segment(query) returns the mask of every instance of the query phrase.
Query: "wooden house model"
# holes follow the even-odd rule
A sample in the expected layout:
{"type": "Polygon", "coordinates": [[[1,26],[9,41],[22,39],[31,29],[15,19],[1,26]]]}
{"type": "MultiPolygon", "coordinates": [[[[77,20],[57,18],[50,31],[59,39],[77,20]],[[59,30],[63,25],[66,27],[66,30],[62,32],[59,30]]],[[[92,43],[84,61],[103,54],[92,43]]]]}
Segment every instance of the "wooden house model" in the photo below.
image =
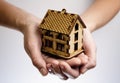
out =
{"type": "Polygon", "coordinates": [[[79,15],[75,14],[67,13],[65,9],[61,10],[63,11],[49,10],[48,10],[39,27],[40,30],[42,35],[41,37],[42,39],[42,49],[41,51],[46,53],[50,53],[50,54],[58,56],[64,58],[70,58],[74,56],[75,56],[83,51],[83,44],[82,46],[83,38],[83,28],[87,28],[86,27],[79,15]]]}

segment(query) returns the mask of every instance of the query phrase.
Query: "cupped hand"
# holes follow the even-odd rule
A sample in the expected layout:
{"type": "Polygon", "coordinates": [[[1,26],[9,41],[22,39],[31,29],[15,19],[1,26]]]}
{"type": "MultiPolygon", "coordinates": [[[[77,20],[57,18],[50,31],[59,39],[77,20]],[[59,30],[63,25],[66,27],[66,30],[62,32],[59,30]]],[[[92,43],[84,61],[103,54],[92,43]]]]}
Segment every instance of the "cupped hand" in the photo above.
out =
{"type": "Polygon", "coordinates": [[[41,42],[40,32],[39,32],[38,28],[40,20],[35,20],[37,19],[34,20],[33,18],[33,23],[32,21],[30,25],[30,22],[27,26],[26,25],[22,31],[24,35],[24,47],[26,51],[30,57],[34,66],[36,66],[40,72],[43,76],[47,75],[48,73],[46,66],[46,63],[42,56],[42,54],[40,50],[41,48],[42,43],[41,42]]]}
{"type": "Polygon", "coordinates": [[[46,56],[48,57],[45,57],[45,59],[48,65],[48,70],[49,68],[52,72],[52,73],[61,77],[64,79],[72,78],[76,78],[80,76],[80,74],[82,74],[86,72],[88,70],[95,67],[96,65],[96,46],[92,36],[89,30],[88,29],[84,29],[83,40],[83,44],[84,52],[78,55],[77,56],[67,60],[61,59],[57,59],[50,57],[46,56]]]}
{"type": "MultiPolygon", "coordinates": [[[[58,58],[60,59],[56,58],[58,59],[48,56],[50,55],[43,55],[45,62],[46,60],[48,70],[50,74],[52,74],[58,76],[60,79],[67,80],[67,79],[73,77],[71,78],[75,78],[79,76],[79,68],[75,67],[77,68],[72,68],[71,65],[70,66],[67,62],[67,60],[62,59],[58,58]]],[[[76,66],[81,64],[80,60],[79,60],[75,62],[76,64],[76,66]]]]}
{"type": "Polygon", "coordinates": [[[76,65],[75,61],[78,60],[82,61],[81,62],[81,63],[82,64],[78,65],[80,74],[82,74],[86,72],[86,71],[95,67],[96,65],[96,46],[93,38],[90,31],[86,28],[87,29],[82,30],[84,31],[83,38],[83,46],[84,52],[80,54],[76,57],[73,59],[67,60],[67,63],[71,66],[75,66],[76,65]]]}

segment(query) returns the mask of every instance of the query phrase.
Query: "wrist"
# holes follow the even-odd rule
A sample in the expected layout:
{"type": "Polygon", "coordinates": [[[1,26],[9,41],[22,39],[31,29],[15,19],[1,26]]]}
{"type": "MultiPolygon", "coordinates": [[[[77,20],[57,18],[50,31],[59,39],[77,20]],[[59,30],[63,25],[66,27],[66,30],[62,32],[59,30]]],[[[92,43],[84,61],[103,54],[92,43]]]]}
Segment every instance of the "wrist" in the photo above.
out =
{"type": "Polygon", "coordinates": [[[20,25],[20,29],[19,30],[24,34],[29,31],[36,31],[36,30],[38,27],[41,21],[40,19],[32,15],[30,15],[26,17],[25,21],[21,24],[20,25]]]}
{"type": "Polygon", "coordinates": [[[94,21],[94,23],[90,21],[92,20],[90,20],[86,17],[83,15],[82,14],[81,18],[85,24],[87,28],[91,33],[95,31],[97,26],[95,23],[94,21]]]}

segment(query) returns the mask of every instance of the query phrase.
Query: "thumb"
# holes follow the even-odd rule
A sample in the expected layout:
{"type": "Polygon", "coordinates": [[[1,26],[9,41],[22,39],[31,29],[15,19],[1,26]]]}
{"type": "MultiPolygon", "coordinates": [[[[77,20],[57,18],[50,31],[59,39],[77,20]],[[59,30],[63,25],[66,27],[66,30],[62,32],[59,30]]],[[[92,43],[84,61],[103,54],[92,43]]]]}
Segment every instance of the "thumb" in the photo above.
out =
{"type": "Polygon", "coordinates": [[[47,75],[48,73],[46,66],[46,62],[45,62],[39,49],[37,49],[39,48],[35,46],[37,45],[33,45],[30,43],[31,44],[28,43],[26,44],[25,45],[25,49],[28,54],[30,57],[34,66],[37,67],[37,68],[43,76],[47,75]],[[31,47],[31,45],[32,45],[32,46],[31,47]]]}
{"type": "Polygon", "coordinates": [[[46,64],[43,58],[41,57],[43,56],[33,56],[35,57],[31,57],[33,65],[36,67],[37,67],[37,68],[43,76],[47,75],[48,73],[46,66],[46,64]]]}

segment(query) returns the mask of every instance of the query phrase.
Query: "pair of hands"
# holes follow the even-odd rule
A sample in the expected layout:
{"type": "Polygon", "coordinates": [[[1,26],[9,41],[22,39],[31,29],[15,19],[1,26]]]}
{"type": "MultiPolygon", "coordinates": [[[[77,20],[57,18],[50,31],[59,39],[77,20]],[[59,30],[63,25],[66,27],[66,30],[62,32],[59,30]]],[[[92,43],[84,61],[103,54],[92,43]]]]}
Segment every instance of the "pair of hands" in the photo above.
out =
{"type": "Polygon", "coordinates": [[[26,51],[30,57],[33,63],[33,65],[37,67],[40,72],[43,76],[48,74],[48,72],[56,75],[60,77],[60,78],[65,80],[69,78],[76,78],[81,74],[85,73],[88,70],[96,66],[96,47],[94,41],[90,32],[87,28],[85,30],[84,28],[83,40],[83,44],[84,52],[78,55],[77,56],[67,60],[60,59],[56,59],[45,55],[40,51],[42,44],[41,39],[40,35],[41,37],[40,31],[39,33],[38,26],[40,24],[34,24],[30,26],[27,26],[24,30],[23,35],[24,33],[24,46],[26,47],[24,47],[26,51]]]}

